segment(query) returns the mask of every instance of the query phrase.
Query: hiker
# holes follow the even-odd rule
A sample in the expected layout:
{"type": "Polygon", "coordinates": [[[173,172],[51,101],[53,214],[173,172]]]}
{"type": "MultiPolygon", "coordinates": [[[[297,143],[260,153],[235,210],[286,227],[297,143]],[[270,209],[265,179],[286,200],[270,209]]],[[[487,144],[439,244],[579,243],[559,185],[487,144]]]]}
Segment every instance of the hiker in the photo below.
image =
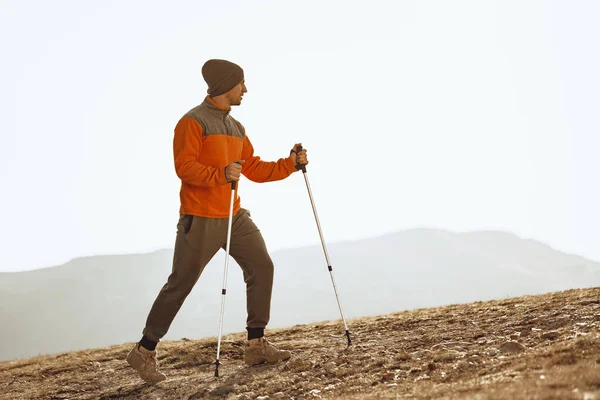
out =
{"type": "MultiPolygon", "coordinates": [[[[128,354],[126,360],[139,374],[144,381],[155,383],[167,378],[158,368],[156,347],[161,338],[166,334],[177,313],[207,264],[220,249],[226,246],[232,183],[239,180],[241,174],[256,182],[269,182],[285,179],[297,170],[295,165],[308,164],[306,152],[299,144],[295,144],[287,157],[274,162],[263,161],[257,156],[242,124],[230,115],[231,107],[240,105],[246,90],[243,68],[227,60],[211,59],[202,66],[202,75],[208,86],[208,94],[202,103],[185,114],[175,126],[173,145],[176,174],[181,179],[180,202],[180,215],[177,227],[172,273],[159,293],[148,315],[142,338],[128,354]]],[[[261,233],[250,217],[249,211],[240,207],[240,199],[237,195],[238,186],[235,191],[230,248],[230,254],[242,268],[247,294],[247,340],[245,346],[245,363],[251,365],[276,362],[290,358],[291,352],[277,349],[263,335],[269,319],[274,267],[261,233]]]]}

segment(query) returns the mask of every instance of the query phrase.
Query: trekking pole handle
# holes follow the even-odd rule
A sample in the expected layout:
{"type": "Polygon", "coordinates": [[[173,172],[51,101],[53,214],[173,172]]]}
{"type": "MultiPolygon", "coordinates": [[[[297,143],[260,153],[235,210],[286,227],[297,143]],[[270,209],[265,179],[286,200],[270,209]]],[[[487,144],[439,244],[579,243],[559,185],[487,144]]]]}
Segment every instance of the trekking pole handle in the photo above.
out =
{"type": "MultiPolygon", "coordinates": [[[[231,190],[236,190],[237,185],[237,181],[232,181],[231,184],[231,190]]],[[[240,164],[238,161],[235,161],[235,163],[240,164]]]]}
{"type": "MultiPolygon", "coordinates": [[[[306,173],[306,165],[297,163],[295,167],[297,170],[301,170],[304,173],[306,173]]],[[[296,154],[303,150],[303,149],[302,145],[299,145],[296,151],[295,150],[296,154]]]]}

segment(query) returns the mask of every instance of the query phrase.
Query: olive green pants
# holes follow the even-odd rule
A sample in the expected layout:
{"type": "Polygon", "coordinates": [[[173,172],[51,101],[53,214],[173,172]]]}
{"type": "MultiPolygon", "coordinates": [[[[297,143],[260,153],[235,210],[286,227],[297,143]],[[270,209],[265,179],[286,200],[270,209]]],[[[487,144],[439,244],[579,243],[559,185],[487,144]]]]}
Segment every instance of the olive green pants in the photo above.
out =
{"type": "MultiPolygon", "coordinates": [[[[166,283],[159,293],[150,311],[143,333],[148,339],[158,342],[166,333],[184,301],[196,283],[206,265],[221,248],[226,249],[228,218],[207,218],[188,215],[181,215],[178,223],[172,271],[166,283]]],[[[250,217],[250,213],[242,207],[233,218],[230,249],[230,254],[241,267],[246,285],[247,305],[247,328],[265,328],[269,320],[274,267],[260,232],[250,217]]]]}

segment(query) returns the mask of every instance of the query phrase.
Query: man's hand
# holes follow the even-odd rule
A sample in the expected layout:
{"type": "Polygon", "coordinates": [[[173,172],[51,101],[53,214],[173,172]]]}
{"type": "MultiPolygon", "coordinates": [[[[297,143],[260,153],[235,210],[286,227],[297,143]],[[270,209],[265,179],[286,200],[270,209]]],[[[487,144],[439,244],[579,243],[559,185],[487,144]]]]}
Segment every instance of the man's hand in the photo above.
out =
{"type": "Polygon", "coordinates": [[[225,175],[228,182],[238,181],[239,180],[242,168],[242,164],[245,163],[245,160],[238,160],[228,165],[225,169],[225,175]]]}
{"type": "Polygon", "coordinates": [[[294,164],[295,165],[300,164],[304,165],[308,164],[307,153],[306,149],[301,150],[303,151],[298,152],[297,149],[301,146],[301,142],[297,144],[296,143],[291,151],[291,152],[290,156],[294,164]]]}

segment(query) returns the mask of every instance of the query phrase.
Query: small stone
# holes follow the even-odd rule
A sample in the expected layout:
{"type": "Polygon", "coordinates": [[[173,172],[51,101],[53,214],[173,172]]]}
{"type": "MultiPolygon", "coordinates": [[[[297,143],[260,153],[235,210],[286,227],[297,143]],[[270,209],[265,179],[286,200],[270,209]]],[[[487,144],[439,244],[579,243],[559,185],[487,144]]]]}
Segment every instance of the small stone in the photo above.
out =
{"type": "Polygon", "coordinates": [[[272,395],[274,399],[275,398],[277,399],[280,398],[284,398],[285,396],[286,395],[282,392],[278,392],[272,395]]]}
{"type": "Polygon", "coordinates": [[[506,342],[500,346],[500,351],[504,353],[517,353],[521,352],[525,350],[525,346],[515,341],[508,341],[506,342]]]}
{"type": "Polygon", "coordinates": [[[399,362],[404,361],[410,360],[412,357],[412,355],[404,351],[402,351],[395,355],[394,360],[399,362]]]}
{"type": "Polygon", "coordinates": [[[472,363],[462,360],[458,362],[453,366],[454,369],[463,370],[467,369],[472,363]]]}
{"type": "Polygon", "coordinates": [[[263,396],[259,396],[255,399],[258,400],[264,400],[269,399],[269,396],[267,395],[263,396]]]}
{"type": "Polygon", "coordinates": [[[554,340],[558,338],[559,337],[559,333],[556,331],[550,331],[550,332],[543,333],[541,337],[548,340],[554,340]]]}
{"type": "Polygon", "coordinates": [[[388,372],[384,374],[383,374],[381,378],[381,382],[393,381],[395,379],[395,375],[396,376],[394,372],[388,372]]]}
{"type": "Polygon", "coordinates": [[[419,350],[412,353],[412,357],[419,359],[424,356],[427,356],[431,354],[432,352],[433,351],[426,349],[422,349],[424,350],[419,350]]]}
{"type": "Polygon", "coordinates": [[[335,362],[331,361],[323,365],[324,370],[329,373],[335,372],[338,368],[337,364],[335,362]]]}
{"type": "Polygon", "coordinates": [[[500,351],[496,348],[492,348],[494,347],[490,348],[486,352],[488,356],[496,356],[499,352],[500,351]]]}

